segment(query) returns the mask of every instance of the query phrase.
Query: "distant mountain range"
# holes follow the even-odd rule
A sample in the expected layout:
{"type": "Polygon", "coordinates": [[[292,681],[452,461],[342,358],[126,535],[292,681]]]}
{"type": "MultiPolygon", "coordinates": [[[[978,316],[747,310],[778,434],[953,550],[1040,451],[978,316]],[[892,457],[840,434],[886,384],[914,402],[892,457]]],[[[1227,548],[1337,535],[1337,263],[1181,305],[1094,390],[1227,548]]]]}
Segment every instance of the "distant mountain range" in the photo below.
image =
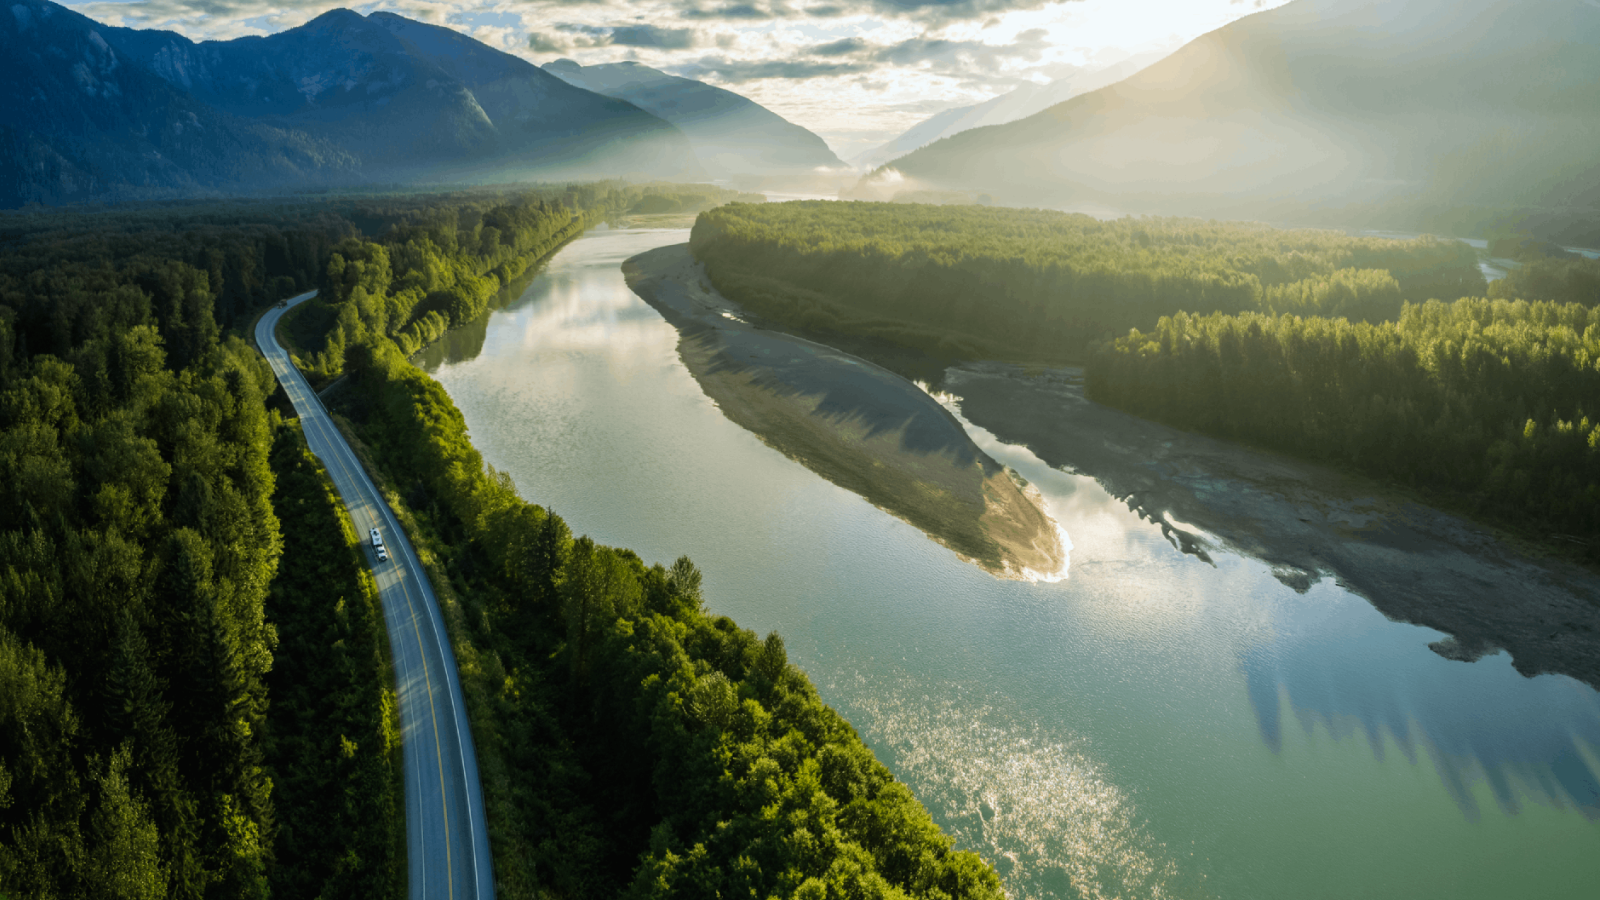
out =
{"type": "Polygon", "coordinates": [[[678,179],[705,177],[687,137],[673,125],[625,101],[577,88],[525,61],[451,31],[382,12],[365,17],[341,8],[277,35],[195,43],[175,33],[108,27],[46,0],[16,0],[0,16],[0,81],[8,94],[0,109],[0,206],[92,200],[116,200],[403,181],[477,181],[634,174],[678,179]]]}
{"type": "Polygon", "coordinates": [[[806,175],[819,168],[844,168],[844,164],[819,136],[738,94],[688,78],[674,76],[635,62],[583,66],[566,58],[546,64],[543,69],[578,87],[626,101],[675,125],[687,135],[706,170],[725,177],[806,175]]]}
{"type": "Polygon", "coordinates": [[[1600,206],[1600,5],[1585,0],[1300,0],[1246,17],[1200,38],[1130,78],[1012,123],[965,131],[895,160],[894,189],[986,191],[1002,202],[1057,205],[1099,204],[1120,210],[1302,218],[1339,209],[1425,218],[1446,207],[1523,208],[1576,221],[1600,206]]]}
{"type": "Polygon", "coordinates": [[[857,168],[871,170],[935,141],[973,128],[1004,124],[1024,118],[1077,96],[1123,80],[1164,57],[1166,52],[1141,54],[1102,68],[1084,68],[1044,85],[1024,84],[1009,92],[977,104],[945,110],[918,124],[889,142],[853,157],[849,162],[857,168]]]}

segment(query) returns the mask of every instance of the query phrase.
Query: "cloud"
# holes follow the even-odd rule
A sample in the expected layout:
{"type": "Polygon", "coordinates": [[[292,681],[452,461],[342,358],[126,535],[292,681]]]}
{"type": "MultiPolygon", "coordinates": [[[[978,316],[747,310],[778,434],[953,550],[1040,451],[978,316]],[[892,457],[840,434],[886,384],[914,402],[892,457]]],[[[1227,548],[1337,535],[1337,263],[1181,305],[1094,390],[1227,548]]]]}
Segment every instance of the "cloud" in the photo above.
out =
{"type": "Polygon", "coordinates": [[[826,56],[858,55],[870,49],[874,46],[860,37],[852,37],[810,47],[806,52],[811,55],[826,56]]]}
{"type": "Polygon", "coordinates": [[[693,29],[664,29],[650,24],[613,27],[610,34],[612,44],[620,46],[641,47],[670,50],[690,49],[696,46],[696,38],[693,29]]]}
{"type": "Polygon", "coordinates": [[[742,83],[770,79],[804,80],[813,78],[849,75],[869,71],[875,67],[869,62],[826,62],[800,59],[780,60],[741,60],[722,57],[704,57],[694,62],[667,67],[673,74],[696,79],[710,76],[727,83],[742,83]]]}
{"type": "Polygon", "coordinates": [[[883,65],[912,68],[929,67],[952,76],[990,75],[1012,60],[1037,61],[1051,47],[1044,29],[1022,31],[1011,44],[996,44],[967,40],[960,41],[921,36],[890,44],[875,44],[856,36],[810,46],[803,51],[805,55],[831,58],[850,57],[883,65]]]}
{"type": "Polygon", "coordinates": [[[537,37],[543,47],[530,43],[530,48],[543,52],[561,52],[574,48],[596,48],[610,46],[641,48],[670,51],[691,49],[698,45],[697,35],[692,28],[670,29],[647,24],[633,25],[597,26],[579,23],[560,23],[555,26],[557,31],[574,36],[568,40],[559,37],[537,37]]]}
{"type": "Polygon", "coordinates": [[[729,4],[710,9],[693,4],[679,14],[684,18],[702,20],[759,21],[781,18],[792,18],[798,15],[796,11],[781,3],[760,4],[744,2],[729,4]]]}
{"type": "Polygon", "coordinates": [[[914,18],[924,21],[938,20],[945,21],[978,19],[1002,13],[1039,9],[1063,0],[868,0],[871,9],[879,14],[914,18]]]}
{"type": "Polygon", "coordinates": [[[572,48],[570,42],[563,41],[558,37],[554,37],[538,33],[530,33],[528,41],[528,48],[537,53],[564,53],[572,48]]]}

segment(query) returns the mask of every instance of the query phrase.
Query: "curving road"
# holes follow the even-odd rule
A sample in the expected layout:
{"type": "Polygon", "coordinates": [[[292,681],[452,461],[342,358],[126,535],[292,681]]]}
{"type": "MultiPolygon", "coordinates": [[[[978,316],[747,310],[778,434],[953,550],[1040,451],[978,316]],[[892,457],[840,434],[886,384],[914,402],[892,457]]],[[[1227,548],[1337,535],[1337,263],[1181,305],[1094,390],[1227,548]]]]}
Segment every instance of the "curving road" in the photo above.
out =
{"type": "Polygon", "coordinates": [[[325,408],[276,340],[275,327],[286,310],[315,296],[315,290],[290,299],[286,307],[270,309],[256,324],[255,340],[294,405],[310,448],[327,469],[359,535],[365,537],[373,526],[379,528],[391,558],[379,563],[369,541],[363,544],[380,592],[394,663],[402,732],[407,824],[408,896],[414,900],[489,900],[494,897],[492,866],[473,741],[453,655],[431,585],[397,520],[327,415],[325,408]]]}

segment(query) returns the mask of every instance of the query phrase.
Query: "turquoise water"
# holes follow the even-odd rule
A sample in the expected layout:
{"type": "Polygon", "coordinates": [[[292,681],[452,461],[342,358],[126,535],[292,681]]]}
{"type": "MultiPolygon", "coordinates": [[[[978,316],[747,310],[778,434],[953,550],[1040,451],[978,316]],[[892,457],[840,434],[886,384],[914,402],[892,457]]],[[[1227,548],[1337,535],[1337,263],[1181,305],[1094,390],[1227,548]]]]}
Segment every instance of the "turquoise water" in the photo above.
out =
{"type": "Polygon", "coordinates": [[[1213,565],[1181,553],[1089,479],[1049,469],[1027,452],[974,430],[984,448],[1038,485],[1073,546],[1066,579],[1052,584],[996,580],[854,495],[824,481],[725,419],[676,359],[676,332],[626,288],[617,266],[634,253],[687,239],[687,231],[597,231],[564,248],[517,302],[428,350],[422,362],[451,393],[487,461],[512,475],[524,497],[555,509],[578,531],[663,563],[687,552],[705,572],[709,606],[760,632],[781,630],[793,658],[952,835],[1001,869],[1012,897],[1438,898],[1593,898],[1600,887],[1600,694],[1564,676],[1520,677],[1503,653],[1472,664],[1448,661],[1426,649],[1439,632],[1391,621],[1326,579],[1299,595],[1254,559],[1218,554],[1213,565]]]}

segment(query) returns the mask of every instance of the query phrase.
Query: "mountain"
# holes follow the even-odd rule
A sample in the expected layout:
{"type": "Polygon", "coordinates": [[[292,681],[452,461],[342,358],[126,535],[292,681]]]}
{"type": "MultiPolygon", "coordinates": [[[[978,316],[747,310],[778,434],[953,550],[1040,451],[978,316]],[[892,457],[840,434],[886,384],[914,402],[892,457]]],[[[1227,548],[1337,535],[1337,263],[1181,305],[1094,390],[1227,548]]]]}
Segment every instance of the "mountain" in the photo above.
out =
{"type": "Polygon", "coordinates": [[[675,125],[688,136],[699,159],[712,174],[730,177],[799,175],[821,168],[841,168],[845,166],[820,137],[741,95],[691,79],[673,76],[635,62],[583,66],[567,58],[546,64],[544,69],[573,85],[631,103],[675,125]]]}
{"type": "Polygon", "coordinates": [[[365,17],[340,8],[278,35],[196,43],[172,32],[107,27],[45,0],[18,0],[0,20],[0,74],[23,101],[0,110],[0,204],[132,198],[395,181],[475,181],[627,174],[682,178],[703,175],[686,137],[670,124],[628,103],[570,86],[529,63],[450,31],[381,12],[365,17]]]}
{"type": "Polygon", "coordinates": [[[1024,84],[1009,92],[978,104],[945,110],[913,127],[889,142],[851,158],[850,163],[858,169],[871,170],[935,141],[974,128],[1008,123],[1031,115],[1080,95],[1122,80],[1165,57],[1164,51],[1137,55],[1102,68],[1084,68],[1044,85],[1024,84]]]}
{"type": "Polygon", "coordinates": [[[927,188],[988,191],[1004,202],[1111,205],[1119,210],[1294,217],[1325,209],[1426,212],[1447,207],[1600,207],[1600,167],[1593,149],[1600,134],[1600,4],[1569,0],[1298,0],[1276,9],[1245,17],[1200,38],[1137,75],[1010,124],[972,130],[936,142],[893,163],[901,178],[927,188]]]}
{"type": "Polygon", "coordinates": [[[355,173],[356,159],[327,142],[242,119],[213,108],[128,59],[105,39],[106,28],[68,9],[39,0],[19,0],[0,16],[0,83],[6,84],[7,102],[0,105],[0,207],[32,201],[46,203],[196,193],[219,184],[246,182],[267,187],[343,179],[355,173]]]}

